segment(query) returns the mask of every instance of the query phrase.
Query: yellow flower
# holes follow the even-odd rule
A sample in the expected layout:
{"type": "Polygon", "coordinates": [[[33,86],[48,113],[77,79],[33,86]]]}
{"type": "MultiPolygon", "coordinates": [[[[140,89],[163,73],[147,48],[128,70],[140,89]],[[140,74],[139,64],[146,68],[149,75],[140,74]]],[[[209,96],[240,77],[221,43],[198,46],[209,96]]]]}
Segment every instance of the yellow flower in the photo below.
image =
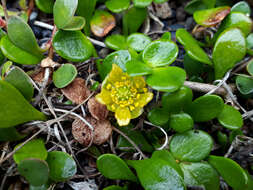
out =
{"type": "Polygon", "coordinates": [[[111,71],[103,82],[101,92],[95,97],[99,102],[106,105],[108,110],[115,112],[115,117],[117,121],[120,126],[124,126],[129,124],[130,120],[139,117],[143,112],[143,108],[148,102],[152,100],[154,94],[148,91],[144,78],[140,76],[131,77],[126,73],[124,73],[120,67],[113,63],[111,71]]]}

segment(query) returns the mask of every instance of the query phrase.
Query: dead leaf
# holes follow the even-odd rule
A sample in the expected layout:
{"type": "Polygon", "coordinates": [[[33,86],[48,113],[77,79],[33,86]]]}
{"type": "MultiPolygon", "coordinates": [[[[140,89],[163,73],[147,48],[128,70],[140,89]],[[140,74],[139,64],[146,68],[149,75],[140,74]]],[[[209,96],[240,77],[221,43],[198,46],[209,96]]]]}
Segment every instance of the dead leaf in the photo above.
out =
{"type": "Polygon", "coordinates": [[[44,59],[41,61],[41,67],[52,67],[53,68],[59,65],[59,63],[53,61],[51,58],[48,57],[44,59]]]}
{"type": "Polygon", "coordinates": [[[106,105],[104,105],[98,102],[94,96],[93,98],[89,99],[88,104],[87,103],[89,111],[94,118],[98,120],[105,120],[108,115],[109,111],[107,110],[106,105]]]}
{"type": "MultiPolygon", "coordinates": [[[[41,68],[37,71],[36,71],[30,75],[33,80],[39,84],[42,85],[42,84],[44,80],[45,72],[45,68],[41,68]]],[[[50,73],[47,85],[52,82],[52,73],[53,73],[51,69],[50,68],[50,73]]]]}
{"type": "Polygon", "coordinates": [[[88,97],[91,94],[89,89],[88,88],[85,84],[85,80],[81,78],[76,78],[75,80],[66,87],[61,89],[62,93],[70,100],[74,103],[79,104],[83,103],[88,97]]]}

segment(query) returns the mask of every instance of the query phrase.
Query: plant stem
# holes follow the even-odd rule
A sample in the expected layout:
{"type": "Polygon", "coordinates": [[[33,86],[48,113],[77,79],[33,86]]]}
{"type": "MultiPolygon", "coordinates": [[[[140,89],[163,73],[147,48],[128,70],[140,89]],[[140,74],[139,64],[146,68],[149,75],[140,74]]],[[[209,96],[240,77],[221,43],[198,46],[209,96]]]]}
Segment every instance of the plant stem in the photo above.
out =
{"type": "Polygon", "coordinates": [[[6,3],[6,0],[1,0],[2,5],[4,13],[5,19],[7,21],[9,17],[8,14],[6,3]]]}

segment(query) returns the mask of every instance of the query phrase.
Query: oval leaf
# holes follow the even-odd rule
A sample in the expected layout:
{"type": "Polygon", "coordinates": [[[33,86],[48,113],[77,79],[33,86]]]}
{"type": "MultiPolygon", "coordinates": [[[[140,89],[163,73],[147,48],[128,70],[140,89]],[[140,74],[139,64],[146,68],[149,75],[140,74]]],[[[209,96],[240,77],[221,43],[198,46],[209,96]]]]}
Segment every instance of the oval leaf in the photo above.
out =
{"type": "Polygon", "coordinates": [[[174,130],[179,133],[181,133],[189,130],[193,128],[194,122],[191,116],[185,113],[180,113],[178,114],[172,114],[170,117],[169,122],[169,126],[174,130]]]}
{"type": "Polygon", "coordinates": [[[148,112],[148,116],[147,116],[149,121],[155,125],[161,126],[167,123],[169,119],[169,113],[167,112],[162,108],[153,108],[152,110],[148,112]]]}
{"type": "Polygon", "coordinates": [[[54,1],[52,0],[35,0],[36,6],[42,11],[46,13],[53,13],[53,11],[54,1]]]}
{"type": "Polygon", "coordinates": [[[76,164],[72,157],[66,153],[58,151],[53,151],[48,153],[47,162],[49,166],[50,172],[49,176],[52,180],[57,182],[62,181],[64,181],[75,175],[75,174],[77,170],[76,164]]]}
{"type": "Polygon", "coordinates": [[[253,60],[252,60],[248,63],[247,68],[247,70],[250,75],[253,76],[253,60]]]}
{"type": "Polygon", "coordinates": [[[94,49],[93,45],[91,43],[85,36],[81,31],[65,31],[59,30],[55,35],[53,41],[53,46],[56,52],[62,57],[70,61],[76,62],[80,62],[84,61],[88,59],[92,56],[94,49]]]}
{"type": "Polygon", "coordinates": [[[119,34],[116,34],[109,36],[105,39],[105,43],[107,46],[108,47],[114,50],[116,50],[127,49],[127,45],[125,36],[119,34]]]}
{"type": "Polygon", "coordinates": [[[253,79],[250,77],[246,75],[240,75],[236,77],[236,85],[241,94],[246,95],[253,93],[253,79]]]}
{"type": "Polygon", "coordinates": [[[152,2],[152,0],[133,0],[133,1],[135,7],[143,8],[149,6],[152,2]]]}
{"type": "Polygon", "coordinates": [[[179,89],[183,84],[186,78],[186,74],[184,70],[178,67],[164,67],[162,68],[157,68],[153,69],[153,71],[151,75],[148,75],[146,81],[149,86],[156,90],[168,92],[173,92],[179,89]]]}
{"type": "Polygon", "coordinates": [[[224,106],[224,103],[222,98],[218,96],[214,95],[205,95],[200,97],[195,100],[187,107],[186,111],[193,117],[194,121],[198,122],[202,122],[211,120],[217,117],[221,112],[224,106]]]}
{"type": "Polygon", "coordinates": [[[170,64],[175,61],[176,58],[178,54],[178,49],[177,45],[173,42],[171,41],[167,41],[159,40],[151,43],[145,48],[142,55],[143,59],[144,62],[148,65],[152,67],[157,67],[164,66],[170,64]]]}
{"type": "Polygon", "coordinates": [[[115,179],[128,180],[136,182],[137,180],[137,179],[133,173],[122,159],[115,155],[111,154],[104,154],[98,158],[97,161],[97,167],[100,172],[106,177],[110,179],[115,179]]]}
{"type": "Polygon", "coordinates": [[[232,9],[231,7],[231,12],[241,12],[247,15],[248,17],[251,13],[251,9],[249,5],[246,1],[241,1],[233,5],[232,9]]]}
{"type": "Polygon", "coordinates": [[[212,57],[213,57],[215,73],[215,78],[218,79],[222,78],[226,72],[230,69],[245,56],[246,52],[246,42],[245,38],[243,34],[239,29],[235,28],[230,28],[221,33],[215,44],[213,51],[212,57]]]}
{"type": "Polygon", "coordinates": [[[107,0],[105,3],[106,7],[111,11],[115,13],[118,13],[122,11],[127,9],[128,8],[130,4],[130,0],[107,0]]]}
{"type": "Polygon", "coordinates": [[[131,34],[131,35],[127,37],[127,42],[128,46],[138,52],[143,51],[147,45],[151,43],[151,38],[144,34],[140,33],[135,33],[131,34]]]}
{"type": "Polygon", "coordinates": [[[213,141],[210,135],[203,131],[197,130],[192,130],[179,134],[174,135],[171,140],[170,145],[170,150],[174,157],[180,161],[197,162],[202,160],[208,156],[213,146],[213,141]]]}
{"type": "Polygon", "coordinates": [[[56,87],[59,88],[63,88],[65,87],[73,81],[77,75],[77,70],[75,66],[71,64],[65,64],[63,65],[53,73],[53,81],[56,87]]]}
{"type": "Polygon", "coordinates": [[[131,76],[142,76],[147,75],[152,73],[152,68],[151,68],[144,63],[140,61],[136,60],[131,60],[126,63],[126,69],[127,73],[131,76]]]}

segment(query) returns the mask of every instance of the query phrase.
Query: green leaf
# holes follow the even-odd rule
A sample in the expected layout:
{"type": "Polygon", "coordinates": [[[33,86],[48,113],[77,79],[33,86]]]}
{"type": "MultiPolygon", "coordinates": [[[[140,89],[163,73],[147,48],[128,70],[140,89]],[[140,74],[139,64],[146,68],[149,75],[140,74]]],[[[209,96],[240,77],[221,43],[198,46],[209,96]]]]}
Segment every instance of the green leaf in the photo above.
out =
{"type": "Polygon", "coordinates": [[[78,0],[56,0],[54,6],[53,10],[54,18],[54,22],[58,29],[64,29],[64,27],[68,25],[72,20],[73,18],[78,5],[78,0]]]}
{"type": "Polygon", "coordinates": [[[13,16],[8,19],[7,26],[8,36],[12,43],[19,48],[29,53],[38,57],[38,58],[42,58],[43,56],[41,52],[41,50],[37,43],[37,42],[32,30],[26,22],[21,18],[17,16],[13,16]]]}
{"type": "Polygon", "coordinates": [[[176,32],[176,38],[184,47],[187,53],[191,58],[196,60],[202,63],[209,64],[207,65],[212,65],[212,63],[210,59],[203,49],[199,46],[198,41],[193,38],[185,29],[178,29],[176,32]]]}
{"type": "Polygon", "coordinates": [[[231,12],[223,21],[221,24],[217,33],[215,36],[219,35],[220,33],[229,28],[235,27],[240,29],[244,34],[246,36],[251,32],[252,22],[250,18],[243,13],[239,12],[231,12]]]}
{"type": "Polygon", "coordinates": [[[135,33],[131,34],[131,35],[127,37],[127,42],[128,46],[138,52],[143,51],[146,47],[147,45],[151,43],[151,38],[144,34],[140,33],[135,33]]]}
{"type": "Polygon", "coordinates": [[[126,63],[131,60],[131,56],[129,52],[130,51],[124,50],[120,50],[112,53],[107,56],[102,63],[97,62],[97,66],[100,76],[101,80],[104,80],[108,73],[110,73],[110,72],[112,68],[112,64],[115,64],[122,68],[124,72],[125,70],[126,72],[126,63]]]}
{"type": "Polygon", "coordinates": [[[123,160],[117,156],[113,154],[104,154],[98,158],[97,161],[97,167],[100,172],[106,177],[110,179],[114,179],[129,180],[135,182],[137,182],[137,178],[136,177],[123,160]]]}
{"type": "Polygon", "coordinates": [[[163,34],[160,39],[163,40],[167,41],[171,41],[171,32],[167,32],[163,33],[163,34]]]}
{"type": "Polygon", "coordinates": [[[248,17],[251,13],[251,9],[249,5],[246,1],[241,1],[239,2],[232,6],[234,7],[231,8],[231,12],[241,12],[247,15],[248,17]]]}
{"type": "MultiPolygon", "coordinates": [[[[195,11],[206,9],[209,8],[201,1],[203,0],[193,0],[191,1],[186,5],[184,9],[187,13],[192,14],[194,14],[195,11]]],[[[209,7],[212,8],[214,7],[209,7]]]]}
{"type": "Polygon", "coordinates": [[[156,107],[158,108],[154,108],[148,112],[148,116],[147,116],[149,121],[155,125],[161,126],[165,124],[169,121],[169,113],[167,111],[162,108],[156,107]]]}
{"type": "Polygon", "coordinates": [[[148,65],[152,67],[158,67],[168,65],[175,61],[176,58],[178,54],[178,49],[177,45],[173,42],[171,41],[158,40],[153,42],[152,42],[148,45],[146,47],[143,52],[142,57],[144,62],[148,65]]]}
{"type": "Polygon", "coordinates": [[[186,78],[186,74],[184,70],[178,67],[165,67],[161,68],[154,68],[152,74],[147,76],[146,80],[147,84],[153,88],[153,89],[166,92],[173,92],[179,89],[183,84],[186,78]]]}
{"type": "Polygon", "coordinates": [[[172,129],[179,133],[181,133],[189,130],[193,128],[194,122],[191,116],[185,113],[181,113],[177,114],[173,114],[170,116],[169,125],[172,129]]]}
{"type": "Polygon", "coordinates": [[[159,151],[154,151],[152,155],[152,159],[161,159],[167,162],[172,168],[176,170],[178,174],[182,177],[184,176],[183,172],[181,168],[171,153],[167,150],[157,150],[159,151]]]}
{"type": "Polygon", "coordinates": [[[211,136],[207,133],[203,131],[197,130],[191,130],[183,133],[177,134],[173,136],[170,142],[170,150],[174,157],[179,160],[182,161],[193,162],[197,162],[202,160],[208,156],[213,146],[213,141],[211,136]]]}
{"type": "Polygon", "coordinates": [[[85,26],[84,31],[85,29],[85,34],[89,36],[90,34],[90,21],[92,17],[93,13],[95,10],[97,0],[78,0],[78,6],[76,12],[76,14],[85,18],[87,24],[85,26]]]}
{"type": "Polygon", "coordinates": [[[42,11],[46,13],[53,13],[53,11],[54,1],[52,0],[35,0],[36,6],[42,11]]]}
{"type": "Polygon", "coordinates": [[[195,20],[197,24],[207,27],[209,27],[214,26],[220,23],[230,12],[230,7],[226,6],[224,7],[213,8],[211,9],[201,10],[194,12],[194,20],[195,20]]]}
{"type": "Polygon", "coordinates": [[[152,0],[133,0],[133,1],[135,7],[143,8],[149,6],[152,2],[152,0]]]}
{"type": "Polygon", "coordinates": [[[0,128],[6,128],[15,126],[29,121],[36,120],[46,120],[46,116],[42,113],[40,112],[30,105],[20,92],[14,87],[12,85],[5,81],[0,81],[0,128]]]}
{"type": "Polygon", "coordinates": [[[70,84],[75,78],[77,75],[77,70],[75,66],[71,64],[64,64],[58,69],[53,74],[53,81],[56,87],[59,88],[63,88],[70,84]]]}
{"type": "Polygon", "coordinates": [[[233,130],[240,129],[243,125],[243,121],[241,113],[236,109],[233,107],[228,105],[224,105],[224,106],[221,113],[218,116],[218,120],[220,124],[229,129],[233,130]]]}
{"type": "Polygon", "coordinates": [[[142,160],[129,160],[127,163],[136,170],[139,179],[141,184],[144,188],[146,190],[169,190],[167,189],[174,190],[184,190],[186,189],[184,184],[183,179],[173,167],[169,164],[167,160],[162,159],[155,157],[154,158],[142,160]]]}
{"type": "Polygon", "coordinates": [[[222,98],[216,95],[205,95],[196,99],[188,106],[186,110],[192,117],[196,122],[202,122],[211,120],[217,117],[221,112],[224,106],[224,103],[222,98]]]}
{"type": "Polygon", "coordinates": [[[253,76],[253,60],[252,60],[248,63],[247,68],[247,70],[250,75],[253,76]]]}
{"type": "Polygon", "coordinates": [[[130,0],[107,0],[105,3],[106,7],[111,11],[115,13],[118,13],[123,11],[127,9],[128,9],[128,8],[130,4],[130,0]]]}
{"type": "Polygon", "coordinates": [[[123,16],[123,29],[124,35],[126,35],[137,32],[138,30],[141,26],[145,20],[147,15],[147,9],[145,8],[139,8],[133,7],[129,9],[128,9],[124,15],[123,16]]]}
{"type": "Polygon", "coordinates": [[[249,55],[252,55],[253,53],[252,54],[253,50],[252,51],[253,47],[253,33],[251,33],[247,36],[246,40],[247,52],[249,55]]]}
{"type": "Polygon", "coordinates": [[[248,183],[248,178],[246,172],[241,168],[239,164],[232,160],[231,159],[218,156],[209,156],[208,162],[215,168],[225,181],[228,185],[229,185],[234,189],[239,189],[237,190],[243,189],[245,188],[247,183],[248,183]]]}
{"type": "Polygon", "coordinates": [[[222,78],[226,72],[230,69],[246,55],[246,42],[245,38],[243,34],[240,29],[234,28],[230,28],[221,33],[216,42],[214,47],[212,56],[213,58],[215,73],[215,78],[218,79],[222,78]]]}
{"type": "Polygon", "coordinates": [[[17,128],[11,127],[9,128],[0,128],[0,141],[8,141],[13,142],[11,141],[16,141],[20,140],[26,136],[19,134],[17,130],[15,129],[17,128]]]}
{"type": "Polygon", "coordinates": [[[1,69],[1,76],[3,80],[7,72],[9,72],[11,67],[13,63],[10,61],[8,61],[4,63],[1,69]]]}
{"type": "Polygon", "coordinates": [[[188,54],[185,54],[184,57],[184,69],[185,69],[187,74],[189,77],[194,76],[199,76],[203,74],[204,72],[204,64],[196,60],[191,58],[188,54]]]}
{"type": "Polygon", "coordinates": [[[107,46],[108,47],[114,50],[116,50],[127,49],[127,45],[125,36],[118,34],[115,34],[111,35],[107,37],[106,36],[105,43],[107,46]]]}
{"type": "Polygon", "coordinates": [[[241,94],[246,95],[253,93],[253,78],[249,76],[245,75],[238,75],[236,78],[236,84],[237,88],[240,92],[241,94]]]}
{"type": "Polygon", "coordinates": [[[49,169],[47,163],[43,160],[36,159],[30,158],[31,159],[26,159],[19,163],[18,166],[18,170],[21,175],[24,176],[29,183],[30,185],[37,186],[42,186],[42,185],[47,183],[48,179],[49,169]]]}
{"type": "Polygon", "coordinates": [[[99,37],[103,37],[105,36],[115,27],[116,23],[115,19],[113,15],[106,11],[100,10],[96,10],[90,22],[91,27],[91,31],[97,36],[99,37]]]}
{"type": "Polygon", "coordinates": [[[31,185],[29,186],[29,190],[48,190],[49,186],[48,184],[44,184],[40,186],[35,186],[31,185]]]}
{"type": "Polygon", "coordinates": [[[83,17],[79,16],[74,16],[76,17],[73,17],[71,21],[63,28],[61,29],[68,31],[72,31],[81,30],[85,25],[85,19],[83,17]]]}
{"type": "MultiPolygon", "coordinates": [[[[13,156],[14,161],[18,164],[22,161],[28,158],[34,158],[42,160],[46,160],[48,154],[43,141],[42,139],[37,139],[30,141],[27,143],[16,152],[15,153],[13,156]]],[[[15,147],[16,150],[22,143],[21,143],[17,145],[15,147]]]]}
{"type": "Polygon", "coordinates": [[[55,51],[62,57],[70,61],[77,62],[82,62],[90,58],[93,54],[94,48],[90,41],[89,41],[81,31],[63,31],[61,30],[57,32],[56,33],[53,40],[53,46],[55,51]]]}
{"type": "MultiPolygon", "coordinates": [[[[154,149],[147,141],[142,132],[138,130],[133,130],[134,126],[130,124],[130,125],[119,129],[126,134],[136,145],[138,145],[142,151],[152,153],[154,149]]],[[[124,151],[136,150],[134,148],[123,136],[119,136],[116,147],[121,150],[124,151]]]]}
{"type": "Polygon", "coordinates": [[[140,61],[136,60],[131,60],[127,62],[125,66],[126,68],[127,73],[131,76],[142,76],[147,75],[152,73],[152,68],[151,68],[144,63],[140,61]]]}
{"type": "Polygon", "coordinates": [[[10,40],[8,36],[5,36],[1,38],[1,42],[0,44],[2,53],[10,60],[16,63],[27,65],[32,65],[37,64],[40,62],[42,58],[40,57],[38,57],[30,53],[23,50],[24,49],[19,48],[13,44],[10,40]]]}
{"type": "Polygon", "coordinates": [[[53,151],[48,153],[47,162],[49,166],[50,171],[49,175],[50,179],[57,182],[62,181],[68,180],[70,177],[74,176],[77,170],[76,164],[72,157],[68,154],[63,152],[57,151],[53,151]]]}
{"type": "Polygon", "coordinates": [[[165,108],[168,112],[173,113],[179,113],[185,106],[189,105],[192,101],[193,96],[192,91],[191,89],[185,86],[183,86],[178,90],[174,92],[170,93],[164,93],[162,97],[162,104],[163,108],[165,108]]]}
{"type": "Polygon", "coordinates": [[[220,185],[219,176],[215,169],[210,165],[206,162],[200,162],[198,163],[180,163],[180,165],[182,169],[184,172],[184,179],[185,183],[189,186],[200,186],[205,187],[205,190],[218,190],[220,189],[219,186],[220,185]]]}
{"type": "Polygon", "coordinates": [[[111,186],[109,186],[103,189],[104,190],[127,190],[127,189],[119,186],[113,185],[111,186]]]}
{"type": "Polygon", "coordinates": [[[13,85],[16,89],[20,91],[25,98],[30,102],[34,94],[34,90],[33,85],[29,77],[23,70],[18,67],[14,67],[14,68],[10,70],[5,78],[5,82],[6,81],[13,85]]]}

